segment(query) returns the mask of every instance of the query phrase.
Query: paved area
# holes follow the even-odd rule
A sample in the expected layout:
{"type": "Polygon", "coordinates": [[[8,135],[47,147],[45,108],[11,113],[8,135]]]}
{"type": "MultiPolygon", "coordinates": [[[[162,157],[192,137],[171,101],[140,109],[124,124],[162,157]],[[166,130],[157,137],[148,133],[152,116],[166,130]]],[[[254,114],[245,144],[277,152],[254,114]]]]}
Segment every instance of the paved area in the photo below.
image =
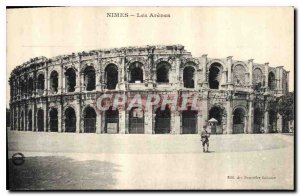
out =
{"type": "Polygon", "coordinates": [[[110,135],[88,134],[52,133],[20,132],[11,131],[8,134],[8,154],[9,158],[16,152],[21,152],[26,156],[24,165],[16,166],[9,160],[9,181],[13,189],[242,189],[293,189],[293,136],[288,134],[212,135],[210,141],[210,153],[203,153],[199,135],[110,135]]]}

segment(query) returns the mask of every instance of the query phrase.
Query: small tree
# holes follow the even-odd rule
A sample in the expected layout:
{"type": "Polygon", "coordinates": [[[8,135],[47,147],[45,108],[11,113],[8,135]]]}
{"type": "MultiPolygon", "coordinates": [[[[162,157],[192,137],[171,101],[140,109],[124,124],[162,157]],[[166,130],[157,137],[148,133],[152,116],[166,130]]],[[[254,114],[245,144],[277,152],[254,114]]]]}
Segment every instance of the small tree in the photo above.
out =
{"type": "Polygon", "coordinates": [[[278,98],[277,105],[276,107],[278,112],[284,119],[289,121],[294,120],[294,92],[290,92],[286,95],[284,95],[278,98]]]}

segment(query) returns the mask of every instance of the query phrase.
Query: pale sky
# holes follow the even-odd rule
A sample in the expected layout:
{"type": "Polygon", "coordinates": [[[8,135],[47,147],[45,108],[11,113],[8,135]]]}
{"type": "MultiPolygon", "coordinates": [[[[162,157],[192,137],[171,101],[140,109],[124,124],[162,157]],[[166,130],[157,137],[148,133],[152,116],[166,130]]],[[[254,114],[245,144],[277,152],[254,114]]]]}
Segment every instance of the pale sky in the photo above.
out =
{"type": "MultiPolygon", "coordinates": [[[[232,56],[234,60],[247,60],[253,58],[255,63],[262,63],[269,62],[271,66],[281,66],[290,71],[290,78],[289,85],[290,91],[294,91],[294,11],[292,7],[265,7],[255,8],[238,7],[234,8],[218,7],[188,7],[182,8],[168,7],[125,7],[121,8],[115,7],[70,7],[68,8],[49,8],[19,9],[7,10],[7,82],[12,69],[33,57],[42,56],[49,58],[54,56],[87,50],[133,46],[180,44],[195,57],[199,57],[203,54],[208,54],[208,58],[212,57],[221,58],[232,56]],[[136,17],[137,13],[146,14],[154,13],[171,14],[169,18],[144,18],[136,17]],[[106,12],[120,12],[136,15],[125,18],[106,18],[106,12]]],[[[7,90],[7,103],[9,100],[9,86],[7,90]]]]}

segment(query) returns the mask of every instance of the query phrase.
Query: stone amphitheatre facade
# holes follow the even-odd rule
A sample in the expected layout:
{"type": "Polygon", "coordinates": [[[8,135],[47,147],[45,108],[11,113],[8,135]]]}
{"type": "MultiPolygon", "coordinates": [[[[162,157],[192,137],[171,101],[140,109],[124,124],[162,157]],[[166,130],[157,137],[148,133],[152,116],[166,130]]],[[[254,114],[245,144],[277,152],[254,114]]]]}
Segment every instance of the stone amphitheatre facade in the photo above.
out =
{"type": "Polygon", "coordinates": [[[101,133],[129,134],[136,133],[155,134],[159,133],[180,134],[196,134],[200,132],[203,125],[213,118],[217,120],[217,126],[213,131],[218,134],[287,132],[287,123],[281,115],[273,111],[268,105],[271,100],[288,93],[289,72],[283,69],[283,66],[271,67],[268,63],[260,64],[251,59],[244,61],[236,60],[231,56],[223,58],[209,58],[206,54],[199,57],[194,57],[180,45],[161,46],[131,47],[91,51],[58,56],[53,58],[39,57],[31,59],[13,70],[9,78],[10,90],[10,117],[11,130],[51,132],[101,133]],[[186,94],[196,94],[201,107],[195,111],[188,108],[184,111],[165,109],[153,108],[147,111],[143,108],[135,107],[128,111],[121,107],[104,111],[97,110],[95,103],[98,97],[104,94],[126,93],[129,99],[137,94],[144,95],[151,94],[184,96],[186,94]]]}

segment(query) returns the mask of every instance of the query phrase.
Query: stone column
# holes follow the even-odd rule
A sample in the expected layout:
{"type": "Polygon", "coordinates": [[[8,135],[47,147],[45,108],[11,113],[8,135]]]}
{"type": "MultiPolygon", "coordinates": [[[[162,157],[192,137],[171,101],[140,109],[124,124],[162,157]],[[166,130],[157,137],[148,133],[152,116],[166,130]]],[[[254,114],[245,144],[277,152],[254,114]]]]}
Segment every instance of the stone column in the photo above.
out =
{"type": "Polygon", "coordinates": [[[199,110],[197,116],[197,134],[201,134],[201,133],[203,126],[203,119],[202,121],[203,115],[201,110],[199,110]]]}
{"type": "Polygon", "coordinates": [[[120,108],[122,109],[119,109],[119,134],[125,134],[126,132],[125,120],[126,118],[126,112],[124,108],[120,108]]]}
{"type": "Polygon", "coordinates": [[[32,112],[32,131],[36,131],[36,105],[37,104],[33,103],[32,112]]]}
{"type": "Polygon", "coordinates": [[[233,123],[232,118],[233,120],[232,107],[231,100],[228,100],[226,103],[227,117],[226,126],[227,124],[226,133],[228,134],[232,134],[233,132],[233,123]]]}
{"type": "Polygon", "coordinates": [[[63,113],[62,107],[60,104],[58,107],[58,116],[57,114],[58,122],[58,131],[59,133],[62,132],[62,126],[63,116],[65,116],[61,113],[63,113]]]}
{"type": "Polygon", "coordinates": [[[278,112],[277,115],[277,129],[278,133],[282,133],[283,132],[282,127],[283,127],[283,123],[282,114],[281,116],[278,112]]]}
{"type": "Polygon", "coordinates": [[[27,126],[28,118],[27,108],[25,106],[24,111],[24,131],[27,131],[28,130],[27,126]]]}
{"type": "Polygon", "coordinates": [[[182,130],[181,132],[181,117],[180,112],[176,111],[172,111],[174,112],[171,112],[171,133],[174,134],[181,134],[182,130]]]}
{"type": "Polygon", "coordinates": [[[228,73],[228,78],[227,82],[228,86],[228,90],[232,90],[233,89],[232,76],[232,58],[233,58],[232,56],[228,56],[226,61],[226,65],[228,73]]]}
{"type": "Polygon", "coordinates": [[[207,64],[207,54],[203,54],[205,55],[202,55],[201,59],[202,69],[203,67],[202,71],[203,75],[202,74],[203,80],[203,84],[201,85],[205,88],[208,88],[207,73],[207,66],[206,68],[207,64]]]}
{"type": "Polygon", "coordinates": [[[264,65],[265,71],[265,88],[267,92],[269,88],[268,87],[268,76],[269,74],[268,69],[269,63],[265,63],[264,65]]]}
{"type": "Polygon", "coordinates": [[[48,67],[47,63],[45,62],[46,71],[45,69],[46,73],[45,74],[45,86],[43,95],[48,95],[49,93],[48,92],[50,88],[48,87],[50,87],[49,83],[50,79],[49,81],[48,67]]]}
{"type": "Polygon", "coordinates": [[[249,102],[248,115],[248,133],[252,133],[254,132],[253,130],[254,116],[253,103],[254,95],[252,94],[250,94],[249,102]]]}
{"type": "Polygon", "coordinates": [[[101,111],[99,110],[98,112],[96,109],[96,132],[97,134],[101,134],[102,126],[102,122],[101,119],[102,121],[101,115],[101,111]]]}
{"type": "Polygon", "coordinates": [[[254,60],[253,59],[249,59],[248,62],[249,77],[249,87],[252,88],[253,78],[253,62],[254,60]]]}
{"type": "Polygon", "coordinates": [[[121,90],[125,90],[125,82],[124,78],[125,62],[126,57],[125,54],[122,58],[121,56],[120,62],[121,60],[120,67],[118,68],[119,72],[119,89],[121,90]]]}
{"type": "Polygon", "coordinates": [[[152,106],[148,111],[146,108],[145,117],[145,134],[152,134],[153,132],[152,133],[153,127],[153,115],[152,106]]]}
{"type": "Polygon", "coordinates": [[[81,103],[82,102],[78,101],[76,103],[75,109],[76,107],[75,111],[76,109],[75,113],[76,111],[76,133],[82,133],[84,132],[81,121],[81,103]]]}
{"type": "MultiPolygon", "coordinates": [[[[101,79],[100,81],[101,77],[101,69],[100,68],[98,69],[96,69],[96,75],[95,73],[96,77],[95,75],[96,79],[95,77],[96,85],[96,91],[101,91],[101,79]]],[[[97,66],[99,67],[99,65],[97,66]]]]}
{"type": "Polygon", "coordinates": [[[44,103],[42,107],[43,109],[44,116],[43,120],[44,120],[43,126],[44,132],[47,132],[48,130],[48,125],[47,127],[48,121],[48,113],[46,103],[44,103]]]}
{"type": "Polygon", "coordinates": [[[208,107],[208,101],[207,96],[208,98],[208,93],[206,92],[207,93],[203,93],[203,97],[204,96],[202,100],[201,99],[201,103],[202,107],[200,112],[201,114],[201,118],[202,116],[201,122],[202,126],[197,130],[200,130],[199,134],[200,132],[201,134],[201,130],[203,127],[203,125],[208,125],[207,121],[209,120],[208,117],[208,112],[209,114],[208,107]]]}
{"type": "Polygon", "coordinates": [[[244,117],[244,133],[247,134],[248,132],[248,127],[247,124],[248,126],[248,121],[247,120],[248,116],[246,114],[244,117]]]}
{"type": "Polygon", "coordinates": [[[268,124],[269,126],[269,116],[268,111],[265,111],[264,116],[264,133],[269,133],[268,124]]]}

